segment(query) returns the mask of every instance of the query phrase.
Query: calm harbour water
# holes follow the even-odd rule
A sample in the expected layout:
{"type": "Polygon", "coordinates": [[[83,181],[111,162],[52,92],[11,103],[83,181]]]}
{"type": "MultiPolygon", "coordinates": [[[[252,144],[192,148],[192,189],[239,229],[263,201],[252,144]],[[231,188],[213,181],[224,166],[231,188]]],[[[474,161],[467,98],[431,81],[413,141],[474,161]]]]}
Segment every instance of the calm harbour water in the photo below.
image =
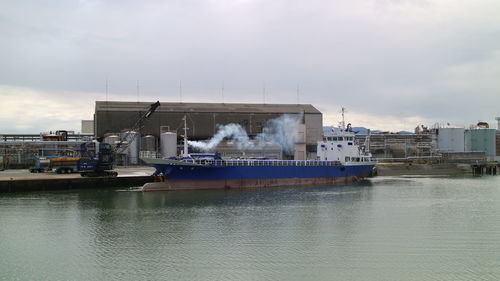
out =
{"type": "Polygon", "coordinates": [[[299,188],[283,188],[247,190],[150,193],[115,191],[90,191],[0,195],[0,280],[273,280],[500,280],[500,176],[478,178],[423,177],[419,178],[377,177],[358,185],[299,188]]]}

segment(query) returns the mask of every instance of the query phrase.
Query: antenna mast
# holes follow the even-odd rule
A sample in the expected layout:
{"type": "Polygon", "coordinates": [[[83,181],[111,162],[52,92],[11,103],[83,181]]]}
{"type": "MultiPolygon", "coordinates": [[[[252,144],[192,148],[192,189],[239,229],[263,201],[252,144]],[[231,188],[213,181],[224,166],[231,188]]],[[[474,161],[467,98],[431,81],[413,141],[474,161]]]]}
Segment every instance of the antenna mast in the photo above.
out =
{"type": "Polygon", "coordinates": [[[300,104],[300,99],[299,101],[300,94],[300,90],[299,86],[301,85],[297,84],[297,104],[300,104]]]}
{"type": "Polygon", "coordinates": [[[345,129],[345,109],[346,108],[342,107],[342,117],[341,128],[344,129],[345,129]]]}
{"type": "Polygon", "coordinates": [[[181,104],[182,102],[182,80],[180,80],[179,87],[180,101],[181,104]]]}
{"type": "Polygon", "coordinates": [[[137,102],[139,102],[139,95],[140,89],[139,84],[139,80],[137,80],[137,102]]]}
{"type": "Polygon", "coordinates": [[[265,100],[266,88],[265,82],[263,82],[263,104],[265,104],[265,100]]]}
{"type": "Polygon", "coordinates": [[[106,76],[106,86],[105,84],[106,90],[106,103],[108,100],[108,76],[106,76]]]}
{"type": "Polygon", "coordinates": [[[184,157],[188,157],[188,151],[187,134],[187,118],[185,114],[183,119],[184,121],[184,134],[183,138],[184,144],[184,150],[183,155],[184,157]]]}
{"type": "Polygon", "coordinates": [[[223,105],[225,103],[224,96],[224,80],[222,83],[222,87],[221,91],[222,95],[222,99],[223,105]]]}

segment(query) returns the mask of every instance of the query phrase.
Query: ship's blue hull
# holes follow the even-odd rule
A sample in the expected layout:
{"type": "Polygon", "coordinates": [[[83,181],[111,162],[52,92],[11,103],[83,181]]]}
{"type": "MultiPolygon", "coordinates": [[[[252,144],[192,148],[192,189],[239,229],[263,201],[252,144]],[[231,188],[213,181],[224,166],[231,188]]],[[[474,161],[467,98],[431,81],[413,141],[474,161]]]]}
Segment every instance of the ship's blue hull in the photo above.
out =
{"type": "Polygon", "coordinates": [[[154,166],[159,171],[168,176],[169,179],[186,179],[209,180],[217,180],[224,179],[228,180],[239,179],[259,179],[282,178],[309,178],[332,177],[368,176],[375,165],[348,165],[326,166],[217,166],[213,167],[209,166],[184,166],[164,165],[158,164],[154,166]]]}
{"type": "Polygon", "coordinates": [[[340,183],[344,184],[357,181],[369,175],[374,167],[373,163],[354,165],[317,165],[306,166],[293,165],[293,161],[282,161],[283,165],[253,165],[241,162],[242,165],[223,166],[211,165],[194,165],[154,164],[159,182],[144,185],[144,191],[165,190],[196,189],[239,188],[267,187],[295,185],[336,184],[340,183]]]}

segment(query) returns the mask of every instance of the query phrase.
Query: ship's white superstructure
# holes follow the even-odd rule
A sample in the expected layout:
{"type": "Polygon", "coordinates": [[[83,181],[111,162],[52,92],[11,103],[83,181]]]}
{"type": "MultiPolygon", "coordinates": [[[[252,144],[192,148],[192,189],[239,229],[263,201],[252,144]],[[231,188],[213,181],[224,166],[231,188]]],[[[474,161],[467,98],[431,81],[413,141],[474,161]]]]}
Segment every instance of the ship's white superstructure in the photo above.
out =
{"type": "Polygon", "coordinates": [[[355,134],[352,130],[350,124],[348,124],[347,128],[334,128],[324,135],[323,141],[318,142],[317,149],[318,160],[325,161],[339,161],[343,164],[351,164],[363,162],[371,162],[371,153],[367,152],[364,146],[358,145],[355,141],[355,134]]]}

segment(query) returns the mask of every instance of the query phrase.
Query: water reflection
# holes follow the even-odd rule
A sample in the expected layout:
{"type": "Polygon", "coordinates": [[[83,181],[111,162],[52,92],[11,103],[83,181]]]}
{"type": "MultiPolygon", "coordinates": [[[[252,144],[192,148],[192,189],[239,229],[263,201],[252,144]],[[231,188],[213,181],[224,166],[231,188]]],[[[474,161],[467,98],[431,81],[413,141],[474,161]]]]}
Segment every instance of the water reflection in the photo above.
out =
{"type": "Polygon", "coordinates": [[[500,241],[500,202],[499,177],[466,179],[454,178],[409,178],[379,177],[356,185],[240,190],[162,192],[153,193],[104,191],[63,192],[0,196],[0,251],[2,255],[0,270],[7,279],[36,280],[267,280],[329,280],[333,277],[340,280],[415,280],[415,275],[420,280],[469,280],[500,275],[497,252],[500,241]]]}

